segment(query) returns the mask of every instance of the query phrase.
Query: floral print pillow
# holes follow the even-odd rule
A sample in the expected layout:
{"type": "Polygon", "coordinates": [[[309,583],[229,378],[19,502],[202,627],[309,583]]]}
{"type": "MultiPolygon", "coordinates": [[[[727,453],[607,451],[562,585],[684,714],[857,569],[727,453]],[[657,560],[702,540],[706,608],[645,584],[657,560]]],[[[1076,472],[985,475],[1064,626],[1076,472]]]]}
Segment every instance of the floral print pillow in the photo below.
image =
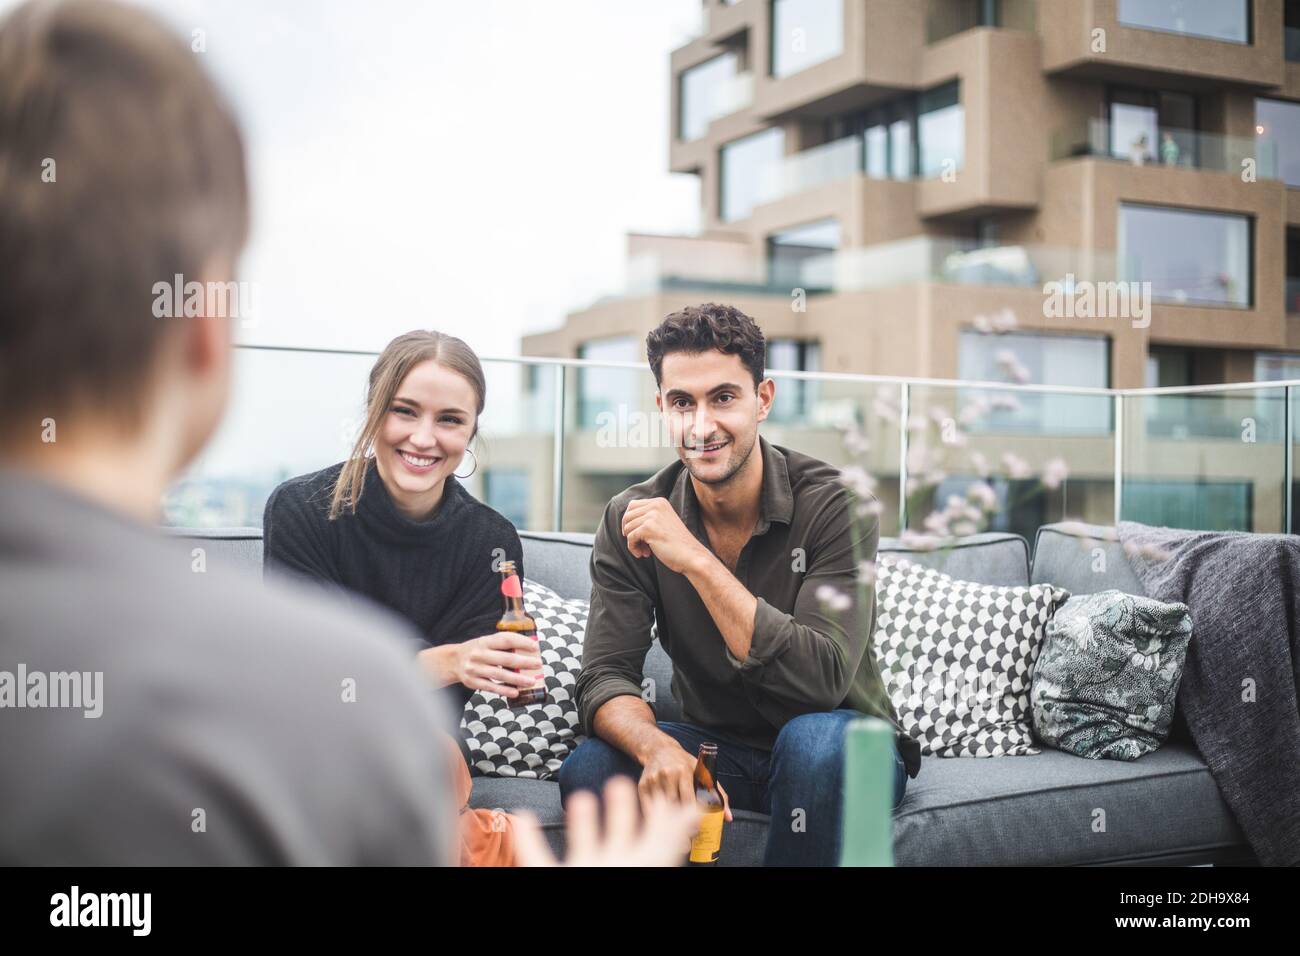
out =
{"type": "Polygon", "coordinates": [[[1035,735],[1048,745],[1083,757],[1132,760],[1159,748],[1168,736],[1193,625],[1187,605],[1164,603],[1113,589],[1070,598],[1049,623],[1033,676],[1030,694],[1035,735]]]}

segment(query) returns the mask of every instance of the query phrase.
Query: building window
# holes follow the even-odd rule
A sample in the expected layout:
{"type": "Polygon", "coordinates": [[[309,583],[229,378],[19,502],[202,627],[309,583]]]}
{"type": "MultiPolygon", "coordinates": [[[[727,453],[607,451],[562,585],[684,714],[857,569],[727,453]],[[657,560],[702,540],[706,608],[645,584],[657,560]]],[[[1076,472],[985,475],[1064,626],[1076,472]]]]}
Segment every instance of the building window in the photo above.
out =
{"type": "Polygon", "coordinates": [[[1251,0],[1118,0],[1117,20],[1121,25],[1245,44],[1251,43],[1251,0]]]}
{"type": "MultiPolygon", "coordinates": [[[[769,420],[778,423],[804,422],[808,419],[817,401],[817,381],[779,377],[774,379],[776,388],[773,404],[769,414],[769,420]]],[[[820,346],[816,341],[777,338],[767,340],[766,369],[773,371],[821,371],[820,346]]]]}
{"type": "Polygon", "coordinates": [[[1165,346],[1150,346],[1146,363],[1145,378],[1145,387],[1151,388],[1162,387],[1182,387],[1195,384],[1193,366],[1195,353],[1188,348],[1165,346]]]}
{"type": "MultiPolygon", "coordinates": [[[[593,368],[579,367],[577,371],[577,419],[580,428],[600,428],[599,416],[606,412],[618,415],[618,409],[622,407],[630,411],[639,407],[641,377],[635,371],[621,368],[593,368]]],[[[635,363],[639,360],[637,339],[632,336],[618,336],[586,342],[579,346],[578,358],[594,361],[635,363]]]]}
{"type": "Polygon", "coordinates": [[[825,137],[829,142],[855,136],[862,137],[863,170],[869,178],[902,180],[940,175],[945,171],[945,161],[951,160],[957,170],[964,164],[964,111],[960,101],[960,82],[955,81],[918,94],[908,94],[871,108],[832,117],[825,123],[825,137]]]}
{"type": "Polygon", "coordinates": [[[1255,368],[1254,381],[1261,382],[1300,380],[1300,353],[1257,353],[1255,360],[1255,368]]]}
{"type": "Polygon", "coordinates": [[[918,108],[918,149],[919,175],[924,178],[941,175],[948,167],[954,171],[962,166],[964,155],[964,112],[959,95],[959,82],[954,82],[920,94],[918,108]]]}
{"type": "MultiPolygon", "coordinates": [[[[1106,337],[1015,333],[998,335],[963,329],[959,341],[959,378],[966,381],[999,382],[1008,381],[1008,368],[1019,367],[1028,373],[1028,382],[1077,387],[1108,388],[1110,379],[1109,341],[1106,337]]],[[[1111,425],[1111,404],[1102,396],[1023,392],[1008,393],[1009,400],[994,402],[994,389],[961,389],[959,405],[982,401],[992,406],[970,426],[971,430],[991,432],[1108,433],[1111,425]]]]}
{"type": "Polygon", "coordinates": [[[1289,314],[1295,314],[1300,313],[1300,229],[1288,228],[1286,234],[1285,311],[1289,314]]]}
{"type": "Polygon", "coordinates": [[[1285,60],[1292,62],[1300,61],[1300,0],[1285,0],[1284,17],[1284,44],[1285,60]]]}
{"type": "Polygon", "coordinates": [[[720,152],[720,214],[723,221],[734,221],[748,217],[754,206],[763,201],[773,173],[784,157],[784,131],[777,126],[723,145],[720,152]]]}
{"type": "Polygon", "coordinates": [[[484,492],[487,504],[520,529],[528,528],[528,496],[530,484],[530,475],[526,469],[514,469],[492,468],[487,470],[484,476],[484,492]]]}
{"type": "Polygon", "coordinates": [[[1153,299],[1164,302],[1249,308],[1253,301],[1252,274],[1252,221],[1248,216],[1140,205],[1120,204],[1117,270],[1122,281],[1151,282],[1153,299]]]}
{"type": "Polygon", "coordinates": [[[1267,149],[1274,151],[1276,167],[1280,178],[1290,187],[1300,186],[1300,103],[1260,98],[1255,100],[1256,130],[1258,138],[1268,145],[1267,149]]]}
{"type": "Polygon", "coordinates": [[[683,71],[680,77],[679,98],[679,123],[678,136],[683,141],[691,141],[704,135],[711,120],[729,112],[727,94],[739,68],[739,58],[734,52],[727,52],[683,71]]]}
{"type": "Polygon", "coordinates": [[[823,290],[831,288],[833,284],[833,253],[841,244],[839,220],[827,219],[790,228],[769,236],[767,242],[768,285],[790,289],[823,290]]]}
{"type": "Polygon", "coordinates": [[[843,50],[843,0],[773,0],[771,10],[771,76],[783,78],[841,54],[843,50]]]}
{"type": "Polygon", "coordinates": [[[1116,88],[1109,91],[1109,150],[1110,156],[1135,162],[1194,167],[1198,165],[1197,149],[1198,105],[1195,97],[1189,94],[1161,91],[1116,88]]]}

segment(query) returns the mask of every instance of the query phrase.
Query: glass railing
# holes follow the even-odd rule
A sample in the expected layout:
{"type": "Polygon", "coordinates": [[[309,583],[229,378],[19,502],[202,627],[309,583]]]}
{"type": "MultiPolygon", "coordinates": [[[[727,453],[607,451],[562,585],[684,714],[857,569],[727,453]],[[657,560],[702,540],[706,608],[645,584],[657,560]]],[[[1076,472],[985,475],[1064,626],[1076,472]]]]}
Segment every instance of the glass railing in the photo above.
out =
{"type": "MultiPolygon", "coordinates": [[[[871,169],[865,161],[865,140],[863,135],[852,135],[803,150],[768,164],[761,169],[755,205],[761,205],[808,192],[826,185],[857,176],[875,180],[912,181],[937,177],[945,171],[945,159],[940,152],[937,157],[927,157],[924,147],[921,154],[922,171],[910,168],[871,169]]],[[[953,171],[962,169],[962,159],[959,146],[953,160],[953,171]]]]}
{"type": "Polygon", "coordinates": [[[754,79],[752,72],[741,72],[730,77],[720,84],[714,92],[712,106],[710,113],[710,120],[716,119],[733,114],[747,108],[752,104],[754,79]]]}
{"type": "Polygon", "coordinates": [[[908,387],[907,499],[903,519],[912,531],[940,537],[986,531],[1010,531],[1032,540],[1039,526],[1065,519],[1105,525],[1112,523],[1114,514],[1114,439],[1111,396],[1103,391],[1087,389],[1010,388],[998,385],[919,384],[908,387]]]}
{"type": "Polygon", "coordinates": [[[769,165],[762,169],[757,204],[773,202],[789,196],[797,195],[861,173],[863,166],[862,152],[863,140],[858,136],[851,136],[804,150],[769,165]]]}
{"type": "Polygon", "coordinates": [[[1251,385],[1179,389],[1138,390],[1120,395],[1122,428],[1121,517],[1149,524],[1200,529],[1269,532],[1293,530],[1288,502],[1288,435],[1294,428],[1290,419],[1294,394],[1290,387],[1251,385]]]}
{"type": "Polygon", "coordinates": [[[1055,160],[1083,157],[1106,158],[1135,165],[1193,168],[1241,175],[1249,169],[1257,179],[1278,179],[1277,145],[1272,141],[1255,137],[1232,136],[1161,126],[1122,128],[1103,119],[1089,118],[1056,130],[1051,136],[1050,159],[1055,160]]]}
{"type": "Polygon", "coordinates": [[[743,293],[789,296],[793,288],[803,288],[808,294],[858,291],[923,282],[936,282],[970,286],[1004,286],[1042,289],[1047,282],[1061,282],[1061,296],[1075,296],[1081,281],[1106,282],[1116,280],[1117,261],[1115,253],[1039,244],[987,245],[974,240],[918,237],[809,255],[784,264],[779,274],[773,274],[765,261],[733,243],[679,238],[677,246],[629,257],[625,284],[607,297],[634,297],[668,289],[700,289],[720,294],[743,293]]]}
{"type": "MultiPolygon", "coordinates": [[[[1293,465],[1300,434],[1300,381],[1167,389],[1111,390],[996,382],[943,381],[832,373],[772,371],[778,398],[762,429],[769,441],[807,453],[843,468],[850,483],[877,496],[882,534],[909,533],[940,537],[980,530],[1009,530],[1031,539],[1040,525],[1061,519],[1108,525],[1121,518],[1179,527],[1267,532],[1298,531],[1295,503],[1300,496],[1293,465]]],[[[654,404],[654,381],[644,365],[545,359],[483,359],[489,394],[473,450],[478,462],[463,484],[524,531],[593,531],[609,498],[675,460],[675,450],[654,404]]],[[[165,498],[166,520],[178,526],[260,526],[266,498],[280,482],[345,460],[362,424],[365,383],[376,353],[239,346],[236,350],[234,393],[218,436],[165,498]]]]}
{"type": "Polygon", "coordinates": [[[977,286],[1008,286],[1041,289],[1046,282],[1063,282],[1062,295],[1072,295],[1079,280],[1108,281],[1115,277],[1115,254],[1067,247],[1027,244],[990,246],[973,240],[936,238],[922,236],[859,248],[840,250],[809,261],[805,266],[831,278],[826,287],[834,291],[855,291],[914,282],[936,282],[977,286]]]}

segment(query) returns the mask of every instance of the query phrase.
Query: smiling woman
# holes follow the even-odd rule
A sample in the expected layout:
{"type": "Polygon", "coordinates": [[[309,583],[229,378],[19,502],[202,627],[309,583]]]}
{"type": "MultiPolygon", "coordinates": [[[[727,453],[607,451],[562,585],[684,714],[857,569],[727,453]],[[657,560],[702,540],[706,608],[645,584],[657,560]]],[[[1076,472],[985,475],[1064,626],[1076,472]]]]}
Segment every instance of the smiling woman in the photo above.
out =
{"type": "Polygon", "coordinates": [[[486,383],[477,355],[459,338],[434,331],[411,331],[389,342],[369,374],[365,422],[346,461],[285,482],[269,496],[264,519],[264,549],[267,574],[287,571],[344,589],[390,608],[412,621],[425,637],[417,656],[426,673],[462,706],[475,689],[514,697],[516,685],[531,687],[540,664],[534,642],[494,631],[502,607],[496,568],[501,560],[514,560],[522,572],[522,550],[516,530],[506,518],[472,497],[457,480],[456,471],[467,456],[485,403],[486,383]]]}

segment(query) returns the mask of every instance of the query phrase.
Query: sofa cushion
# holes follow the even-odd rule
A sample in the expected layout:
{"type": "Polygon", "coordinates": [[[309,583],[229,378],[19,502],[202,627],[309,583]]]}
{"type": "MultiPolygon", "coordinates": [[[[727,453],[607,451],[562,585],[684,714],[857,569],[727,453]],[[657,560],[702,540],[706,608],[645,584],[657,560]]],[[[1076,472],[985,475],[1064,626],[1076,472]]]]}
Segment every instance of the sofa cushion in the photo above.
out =
{"type": "Polygon", "coordinates": [[[920,743],[923,753],[956,758],[1034,754],[1029,695],[1031,678],[1047,625],[1068,594],[1050,586],[996,587],[959,580],[909,561],[886,556],[877,563],[876,589],[878,617],[874,648],[893,708],[904,731],[920,743]]]}
{"type": "Polygon", "coordinates": [[[1053,616],[1033,676],[1031,695],[1035,735],[1046,744],[1082,757],[1133,760],[1159,748],[1169,735],[1192,626],[1188,607],[1112,590],[1073,597],[1053,616]]]}
{"type": "Polygon", "coordinates": [[[546,702],[515,709],[500,694],[478,690],[471,695],[462,712],[460,728],[474,773],[489,776],[549,778],[557,774],[563,761],[582,741],[580,717],[573,694],[581,665],[583,640],[588,616],[587,600],[565,600],[548,588],[526,579],[523,586],[525,608],[537,625],[537,637],[545,670],[546,702]]]}
{"type": "Polygon", "coordinates": [[[937,549],[922,549],[907,545],[895,538],[880,538],[877,554],[901,557],[961,580],[1006,587],[1026,586],[1030,583],[1029,566],[1029,550],[1027,542],[1019,535],[997,532],[986,532],[959,539],[953,544],[937,549]]]}
{"type": "Polygon", "coordinates": [[[1138,580],[1117,538],[1115,528],[1076,522],[1061,522],[1042,526],[1036,536],[1031,576],[1033,583],[1050,583],[1068,590],[1073,596],[1113,589],[1144,597],[1146,592],[1138,580]]]}
{"type": "Polygon", "coordinates": [[[563,598],[589,600],[591,589],[589,567],[594,534],[520,532],[525,577],[549,587],[563,598]]]}
{"type": "Polygon", "coordinates": [[[1169,744],[1135,761],[1088,760],[1048,748],[1038,755],[1010,759],[958,760],[925,757],[919,776],[910,783],[894,818],[895,860],[900,866],[1075,865],[1152,862],[1187,863],[1207,862],[1231,854],[1239,857],[1244,838],[1222,798],[1207,766],[1189,745],[1169,744]]]}

